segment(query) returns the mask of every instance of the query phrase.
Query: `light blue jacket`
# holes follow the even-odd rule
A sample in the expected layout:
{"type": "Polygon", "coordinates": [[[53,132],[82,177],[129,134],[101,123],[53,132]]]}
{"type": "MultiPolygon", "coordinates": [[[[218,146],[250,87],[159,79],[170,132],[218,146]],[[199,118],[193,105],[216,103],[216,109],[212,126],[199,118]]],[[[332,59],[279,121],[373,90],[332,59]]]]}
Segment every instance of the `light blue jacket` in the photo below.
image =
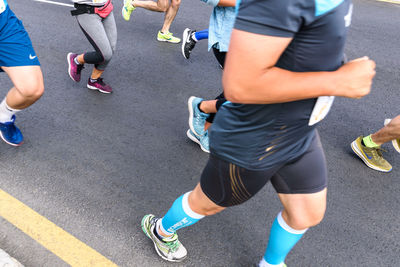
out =
{"type": "Polygon", "coordinates": [[[211,15],[209,25],[209,32],[208,47],[209,51],[215,44],[217,49],[218,49],[222,52],[226,52],[228,51],[231,33],[233,28],[236,15],[235,12],[235,7],[223,7],[217,6],[220,0],[200,0],[214,7],[213,12],[211,15]]]}

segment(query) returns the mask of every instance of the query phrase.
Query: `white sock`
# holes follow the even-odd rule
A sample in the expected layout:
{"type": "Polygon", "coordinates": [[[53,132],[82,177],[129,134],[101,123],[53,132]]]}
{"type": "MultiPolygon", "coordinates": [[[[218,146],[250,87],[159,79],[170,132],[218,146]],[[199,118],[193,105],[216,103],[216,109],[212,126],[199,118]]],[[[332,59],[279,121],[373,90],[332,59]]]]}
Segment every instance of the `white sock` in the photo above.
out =
{"type": "Polygon", "coordinates": [[[78,60],[77,58],[79,57],[77,55],[74,59],[74,62],[78,65],[82,65],[78,60]]]}
{"type": "Polygon", "coordinates": [[[196,41],[194,42],[198,42],[198,40],[196,38],[195,33],[194,31],[191,35],[192,39],[196,41]]]}
{"type": "Polygon", "coordinates": [[[259,267],[281,267],[285,266],[283,264],[285,263],[283,263],[276,265],[269,264],[263,257],[259,264],[259,267]]]}
{"type": "Polygon", "coordinates": [[[9,107],[6,102],[6,98],[4,98],[2,102],[0,104],[0,123],[3,123],[11,121],[12,116],[20,110],[14,109],[9,107]]]}

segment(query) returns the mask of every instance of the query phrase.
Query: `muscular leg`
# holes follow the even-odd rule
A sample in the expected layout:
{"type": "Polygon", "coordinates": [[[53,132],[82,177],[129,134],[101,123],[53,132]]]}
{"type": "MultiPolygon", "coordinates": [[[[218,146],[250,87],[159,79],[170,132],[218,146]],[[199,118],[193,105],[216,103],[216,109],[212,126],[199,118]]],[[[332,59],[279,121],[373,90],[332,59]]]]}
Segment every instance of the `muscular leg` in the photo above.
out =
{"type": "Polygon", "coordinates": [[[132,2],[132,6],[136,7],[140,7],[149,10],[159,12],[166,12],[168,9],[169,5],[169,1],[167,0],[158,0],[157,2],[151,1],[142,1],[138,0],[140,1],[134,1],[132,2]]]}
{"type": "Polygon", "coordinates": [[[288,225],[294,229],[299,230],[305,229],[316,225],[320,223],[323,219],[326,208],[326,204],[327,188],[319,192],[311,194],[278,194],[280,200],[283,205],[284,209],[282,213],[282,216],[288,225]]]}
{"type": "Polygon", "coordinates": [[[18,110],[24,109],[30,106],[40,98],[44,92],[43,76],[41,71],[40,66],[23,66],[19,67],[1,67],[7,73],[14,85],[7,94],[6,101],[7,104],[10,108],[18,110]]]}
{"type": "Polygon", "coordinates": [[[395,139],[399,139],[400,137],[400,115],[398,115],[398,116],[391,120],[391,122],[387,125],[375,133],[371,135],[371,137],[372,141],[378,145],[388,142],[395,139]]]}
{"type": "MultiPolygon", "coordinates": [[[[192,192],[189,193],[188,200],[189,207],[191,211],[199,215],[204,216],[208,216],[213,215],[224,210],[226,208],[217,205],[208,198],[204,193],[201,188],[200,183],[199,183],[192,192]]],[[[182,204],[175,202],[171,208],[164,217],[174,217],[174,222],[168,224],[174,225],[177,222],[181,221],[182,218],[178,216],[175,216],[174,209],[180,209],[181,207],[175,207],[182,204]]],[[[182,224],[174,229],[175,231],[179,229],[197,222],[197,220],[187,223],[189,224],[182,224]]],[[[164,232],[161,228],[158,229],[158,233],[163,236],[168,236],[171,234],[164,232]]],[[[163,229],[168,228],[167,226],[163,229]]]]}
{"type": "Polygon", "coordinates": [[[268,266],[272,265],[277,266],[282,266],[287,255],[298,241],[299,241],[307,229],[318,224],[322,219],[324,215],[326,207],[326,189],[325,189],[317,193],[309,194],[279,194],[279,197],[284,207],[283,212],[278,215],[271,228],[268,245],[264,256],[260,263],[260,266],[268,266]]]}
{"type": "Polygon", "coordinates": [[[165,14],[164,23],[161,30],[163,33],[169,32],[170,27],[172,23],[172,22],[176,16],[177,12],[178,12],[181,1],[182,0],[171,0],[171,3],[165,14]]]}

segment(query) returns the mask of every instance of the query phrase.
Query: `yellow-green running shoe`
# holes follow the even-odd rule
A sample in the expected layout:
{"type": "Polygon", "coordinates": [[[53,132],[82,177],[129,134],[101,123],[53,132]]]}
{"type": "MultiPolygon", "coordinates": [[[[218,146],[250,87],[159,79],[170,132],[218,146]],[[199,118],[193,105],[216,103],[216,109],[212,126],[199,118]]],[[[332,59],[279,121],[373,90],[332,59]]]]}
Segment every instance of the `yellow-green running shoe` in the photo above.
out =
{"type": "Polygon", "coordinates": [[[157,40],[159,41],[166,42],[175,43],[175,44],[180,42],[181,40],[180,38],[174,37],[172,33],[171,32],[163,33],[160,31],[159,31],[157,36],[157,40]]]}
{"type": "Polygon", "coordinates": [[[182,245],[178,239],[178,235],[176,233],[172,236],[167,238],[160,239],[156,236],[155,231],[156,223],[160,219],[151,214],[148,214],[143,217],[141,224],[142,229],[148,238],[150,238],[154,245],[156,251],[159,256],[163,259],[172,262],[179,262],[184,260],[187,256],[187,252],[186,248],[182,245]]]}
{"type": "Polygon", "coordinates": [[[124,19],[124,20],[129,21],[130,19],[131,14],[134,9],[135,11],[135,7],[133,6],[132,5],[133,0],[124,0],[124,4],[122,8],[122,15],[124,19]]]}
{"type": "MultiPolygon", "coordinates": [[[[392,144],[396,151],[400,153],[400,139],[394,139],[393,141],[392,139],[392,144]]],[[[385,119],[384,124],[385,126],[390,123],[391,119],[385,119]]]]}
{"type": "Polygon", "coordinates": [[[367,166],[375,170],[383,172],[389,172],[392,170],[392,166],[383,158],[382,151],[380,147],[375,148],[371,148],[364,146],[361,142],[363,138],[363,136],[361,136],[351,143],[351,147],[354,152],[355,153],[362,159],[367,166]]]}

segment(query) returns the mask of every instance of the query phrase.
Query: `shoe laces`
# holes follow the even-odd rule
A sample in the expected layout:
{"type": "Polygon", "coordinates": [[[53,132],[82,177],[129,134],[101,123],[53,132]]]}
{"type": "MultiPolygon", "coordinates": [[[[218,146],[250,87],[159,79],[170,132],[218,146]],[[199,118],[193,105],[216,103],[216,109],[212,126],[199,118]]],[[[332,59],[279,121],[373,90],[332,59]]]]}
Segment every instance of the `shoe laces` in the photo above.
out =
{"type": "Polygon", "coordinates": [[[103,78],[99,77],[98,79],[97,77],[97,83],[98,83],[102,86],[106,86],[105,81],[104,83],[103,78]]]}
{"type": "Polygon", "coordinates": [[[170,237],[164,238],[162,240],[165,244],[170,250],[170,251],[174,252],[179,248],[180,244],[178,238],[178,236],[175,232],[174,235],[170,237]]]}
{"type": "Polygon", "coordinates": [[[373,148],[368,148],[368,150],[367,151],[371,153],[373,158],[376,159],[380,160],[383,159],[383,153],[381,152],[388,152],[380,147],[375,147],[373,148]]]}

